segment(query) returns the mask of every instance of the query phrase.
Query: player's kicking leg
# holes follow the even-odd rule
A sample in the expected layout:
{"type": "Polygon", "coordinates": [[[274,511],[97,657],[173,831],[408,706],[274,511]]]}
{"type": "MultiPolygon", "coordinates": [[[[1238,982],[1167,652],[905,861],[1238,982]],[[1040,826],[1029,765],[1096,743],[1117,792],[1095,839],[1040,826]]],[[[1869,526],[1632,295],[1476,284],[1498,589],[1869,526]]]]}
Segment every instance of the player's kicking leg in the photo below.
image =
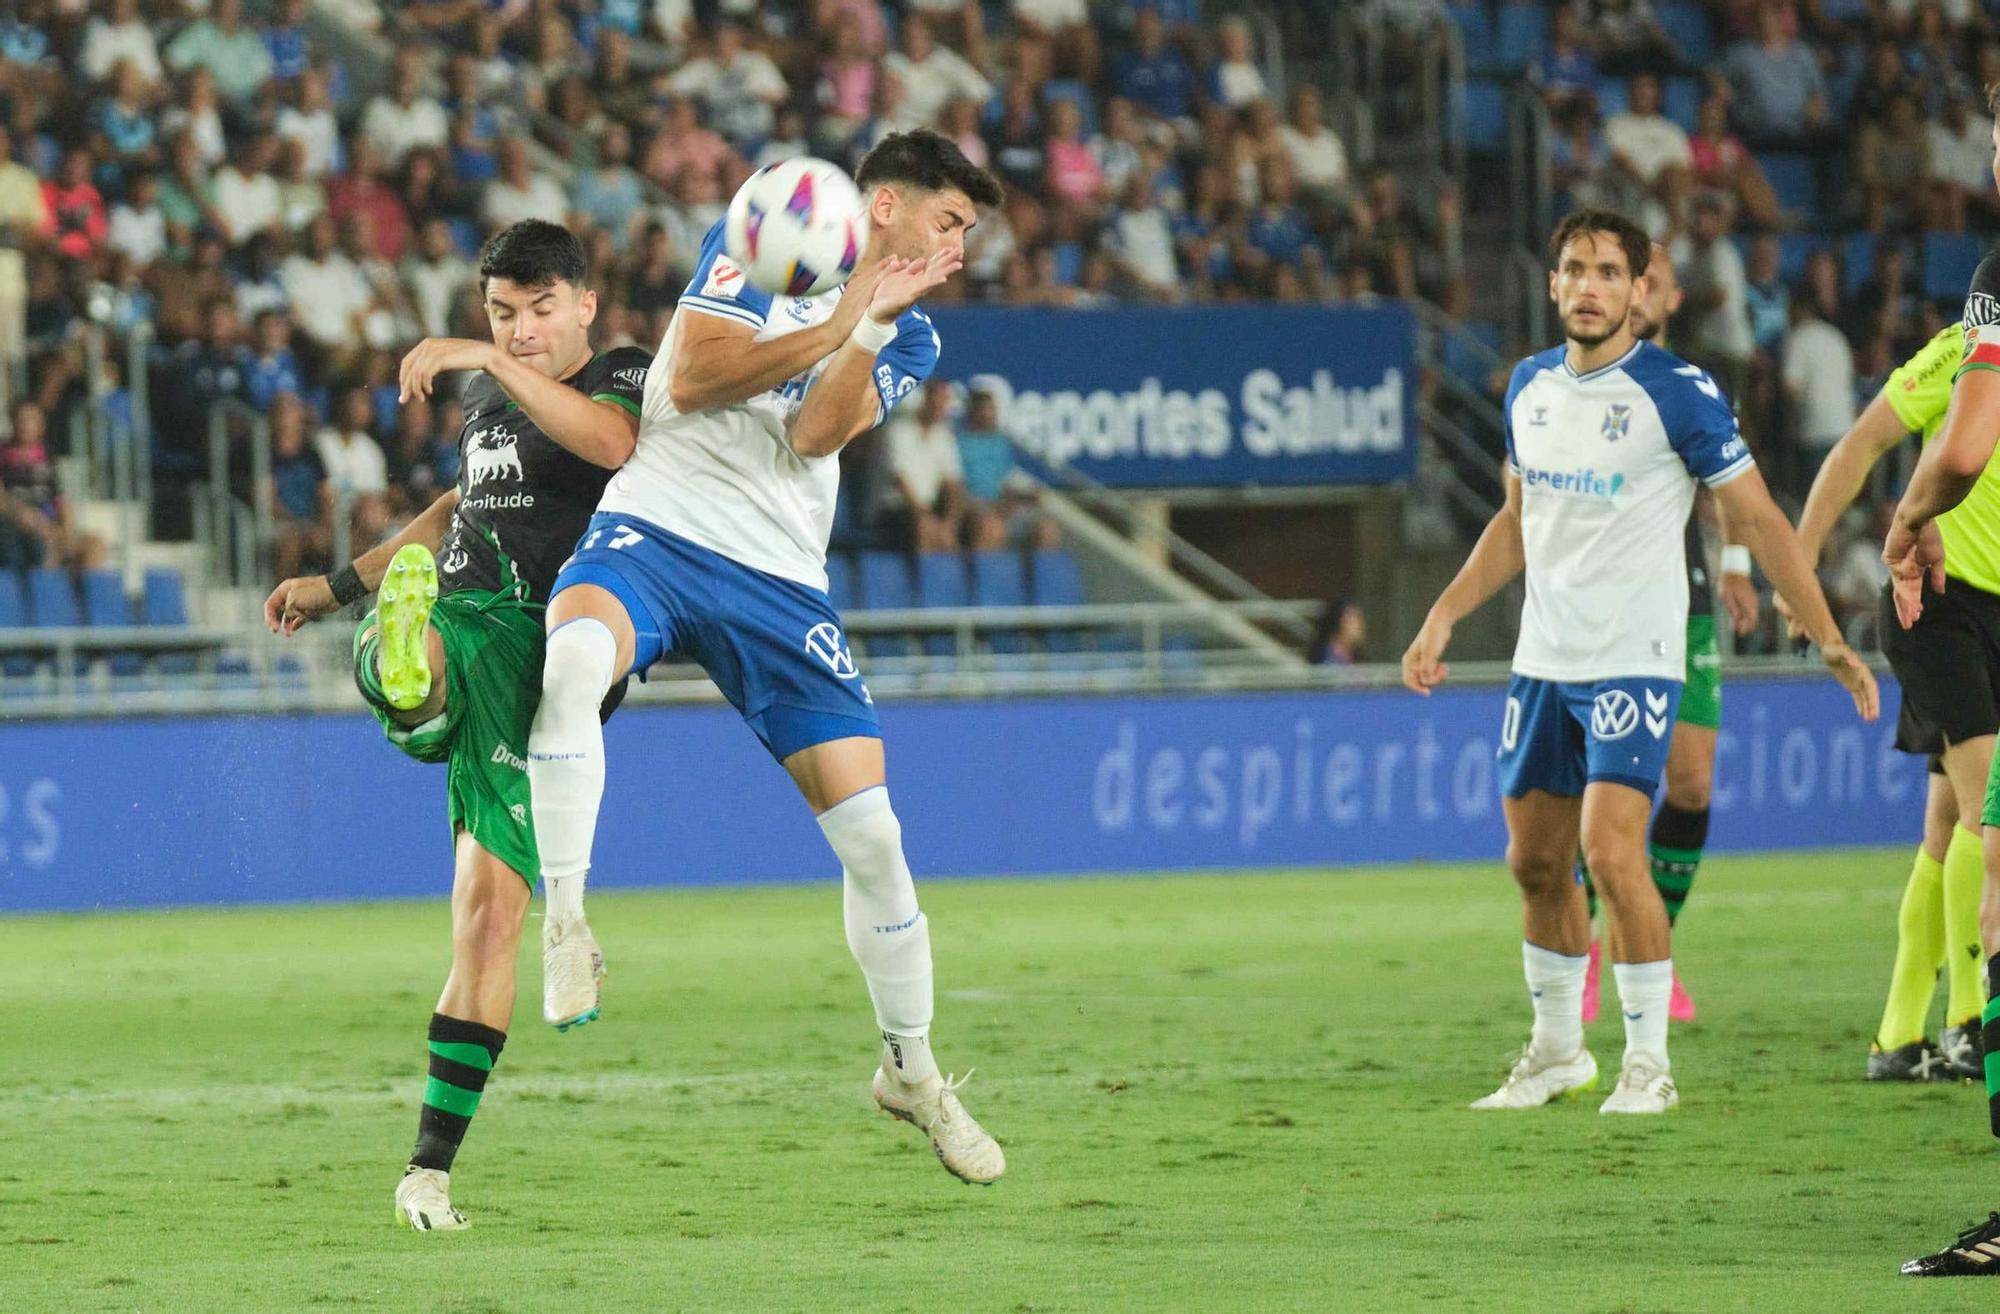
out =
{"type": "Polygon", "coordinates": [[[1502,799],[1509,836],[1507,862],[1523,894],[1523,966],[1534,1011],[1532,1036],[1500,1088],[1470,1106],[1482,1110],[1533,1108],[1594,1089],[1598,1079],[1596,1062],[1584,1044],[1581,1001],[1589,927],[1582,894],[1573,875],[1582,803],[1578,797],[1531,789],[1519,796],[1502,799]]]}
{"type": "Polygon", "coordinates": [[[452,1205],[449,1193],[451,1168],[505,1041],[515,997],[515,961],[530,898],[528,882],[505,862],[483,848],[470,834],[459,834],[453,897],[453,951],[451,971],[428,1028],[429,1069],[416,1143],[395,1194],[398,1220],[420,1231],[458,1230],[469,1225],[465,1215],[452,1205]]]}
{"type": "Polygon", "coordinates": [[[928,927],[903,850],[900,825],[890,804],[880,738],[855,735],[813,745],[785,757],[784,764],[814,812],[843,869],[843,908],[848,944],[866,980],[882,1039],[882,1057],[871,1086],[880,1109],[925,1131],[943,1167],[968,1184],[990,1184],[1004,1173],[1007,1161],[998,1143],[965,1110],[957,1094],[965,1079],[942,1077],[931,1052],[929,1035],[933,1012],[933,974],[928,927]]]}

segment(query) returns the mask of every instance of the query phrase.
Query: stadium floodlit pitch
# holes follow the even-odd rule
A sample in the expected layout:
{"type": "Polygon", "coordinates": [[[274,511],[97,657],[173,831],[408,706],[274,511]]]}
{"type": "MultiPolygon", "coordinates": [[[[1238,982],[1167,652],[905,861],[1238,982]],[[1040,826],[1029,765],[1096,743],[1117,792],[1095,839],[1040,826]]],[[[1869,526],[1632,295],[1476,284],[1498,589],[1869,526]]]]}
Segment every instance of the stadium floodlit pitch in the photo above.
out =
{"type": "MultiPolygon", "coordinates": [[[[838,887],[592,896],[593,920],[612,960],[605,1021],[564,1037],[539,1023],[531,990],[454,1178],[472,1232],[420,1237],[392,1224],[391,1190],[414,1132],[426,1019],[442,971],[447,909],[437,902],[0,920],[0,1305],[10,1310],[912,1310],[1774,1310],[1974,1307],[1982,1284],[1898,1280],[1894,1268],[2000,1201],[2000,1160],[1974,1088],[1865,1086],[1858,1078],[1886,976],[1907,852],[1710,860],[1689,910],[1680,955],[1703,1015],[1675,1041],[1686,1104],[1666,1119],[1606,1122],[1590,1101],[1522,1115],[1472,1114],[1462,1106],[1497,1083],[1527,1027],[1510,884],[1498,867],[926,885],[941,970],[940,1055],[977,1066],[968,1104],[1007,1144],[1010,1175],[986,1191],[949,1180],[916,1132],[872,1112],[866,996],[840,936],[838,887]]],[[[1619,1025],[1613,1008],[1590,1034],[1601,1060],[1615,1070],[1619,1025]]]]}

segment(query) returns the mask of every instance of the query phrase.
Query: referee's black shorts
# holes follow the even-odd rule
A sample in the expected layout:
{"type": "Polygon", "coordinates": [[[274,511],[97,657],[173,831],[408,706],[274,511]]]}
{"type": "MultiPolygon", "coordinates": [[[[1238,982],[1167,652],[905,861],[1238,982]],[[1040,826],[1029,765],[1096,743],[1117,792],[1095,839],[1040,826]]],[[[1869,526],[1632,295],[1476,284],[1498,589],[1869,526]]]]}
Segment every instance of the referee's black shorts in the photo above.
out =
{"type": "Polygon", "coordinates": [[[2000,731],[2000,597],[1953,578],[1941,594],[1924,585],[1922,615],[1914,627],[1905,631],[1896,619],[1891,590],[1885,585],[1879,603],[1882,648],[1902,688],[1896,747],[1912,754],[1939,754],[1948,746],[2000,731]]]}

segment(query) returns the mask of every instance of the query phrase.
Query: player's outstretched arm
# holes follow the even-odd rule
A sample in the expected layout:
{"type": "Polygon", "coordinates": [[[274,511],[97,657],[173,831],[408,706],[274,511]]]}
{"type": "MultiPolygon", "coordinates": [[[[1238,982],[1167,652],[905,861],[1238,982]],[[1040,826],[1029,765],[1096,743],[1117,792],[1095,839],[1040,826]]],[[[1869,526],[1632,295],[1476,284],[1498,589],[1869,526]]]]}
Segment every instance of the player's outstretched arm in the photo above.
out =
{"type": "Polygon", "coordinates": [[[1828,606],[1814,570],[1783,511],[1773,502],[1760,472],[1754,466],[1714,490],[1718,505],[1803,627],[1806,634],[1820,648],[1822,661],[1848,691],[1864,719],[1873,721],[1879,713],[1879,692],[1872,672],[1844,640],[1828,606]]]}
{"type": "Polygon", "coordinates": [[[465,339],[427,338],[405,355],[399,370],[402,402],[431,394],[436,377],[442,373],[474,369],[486,371],[546,436],[582,459],[606,469],[618,469],[630,458],[636,443],[638,418],[622,406],[593,398],[525,364],[494,343],[465,339]]]}
{"type": "MultiPolygon", "coordinates": [[[[1907,427],[1894,411],[1885,388],[1873,399],[1839,442],[1830,450],[1812,484],[1797,531],[1799,545],[1809,564],[1817,564],[1839,518],[1860,494],[1874,465],[1908,435],[1907,427]]],[[[1792,639],[1807,638],[1805,627],[1782,597],[1777,603],[1792,639]]]]}
{"type": "Polygon", "coordinates": [[[927,293],[942,286],[963,265],[963,248],[953,247],[913,262],[887,261],[872,292],[866,320],[861,322],[862,332],[853,334],[839,347],[793,419],[789,433],[793,451],[806,458],[828,457],[879,422],[892,399],[877,388],[877,356],[895,340],[897,319],[927,293]]]}
{"type": "MultiPolygon", "coordinates": [[[[439,549],[460,497],[457,487],[443,493],[397,535],[355,559],[352,566],[367,592],[378,588],[393,555],[408,543],[421,543],[434,553],[439,549]]],[[[332,613],[339,607],[327,575],[291,578],[280,583],[267,598],[263,613],[269,630],[289,637],[306,623],[332,613]]]]}
{"type": "Polygon", "coordinates": [[[757,329],[724,317],[681,307],[674,316],[662,360],[666,369],[669,400],[682,415],[735,404],[769,391],[802,374],[834,352],[847,340],[867,308],[883,270],[881,265],[857,273],[849,282],[831,317],[819,324],[763,341],[756,340],[757,329]]]}
{"type": "Polygon", "coordinates": [[[1407,688],[1425,695],[1447,678],[1450,669],[1442,659],[1456,623],[1472,613],[1521,572],[1526,561],[1521,529],[1521,489],[1518,477],[1509,472],[1505,480],[1505,499],[1455,577],[1435,602],[1419,632],[1402,658],[1402,679],[1407,688]]]}

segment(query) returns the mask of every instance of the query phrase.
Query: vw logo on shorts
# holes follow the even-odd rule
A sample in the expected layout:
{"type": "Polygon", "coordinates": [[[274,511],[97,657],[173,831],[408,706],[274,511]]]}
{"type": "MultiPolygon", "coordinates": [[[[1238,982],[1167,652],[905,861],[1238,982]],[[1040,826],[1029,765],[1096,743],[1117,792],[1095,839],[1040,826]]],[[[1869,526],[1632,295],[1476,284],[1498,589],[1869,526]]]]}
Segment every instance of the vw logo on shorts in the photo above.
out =
{"type": "Polygon", "coordinates": [[[1628,692],[1613,689],[1597,694],[1593,704],[1591,718],[1591,734],[1600,741],[1612,741],[1624,738],[1636,730],[1639,720],[1639,710],[1636,702],[1628,692]]]}
{"type": "Polygon", "coordinates": [[[858,677],[858,670],[839,628],[831,623],[822,622],[814,626],[806,635],[805,649],[823,662],[836,677],[845,681],[858,677]]]}

